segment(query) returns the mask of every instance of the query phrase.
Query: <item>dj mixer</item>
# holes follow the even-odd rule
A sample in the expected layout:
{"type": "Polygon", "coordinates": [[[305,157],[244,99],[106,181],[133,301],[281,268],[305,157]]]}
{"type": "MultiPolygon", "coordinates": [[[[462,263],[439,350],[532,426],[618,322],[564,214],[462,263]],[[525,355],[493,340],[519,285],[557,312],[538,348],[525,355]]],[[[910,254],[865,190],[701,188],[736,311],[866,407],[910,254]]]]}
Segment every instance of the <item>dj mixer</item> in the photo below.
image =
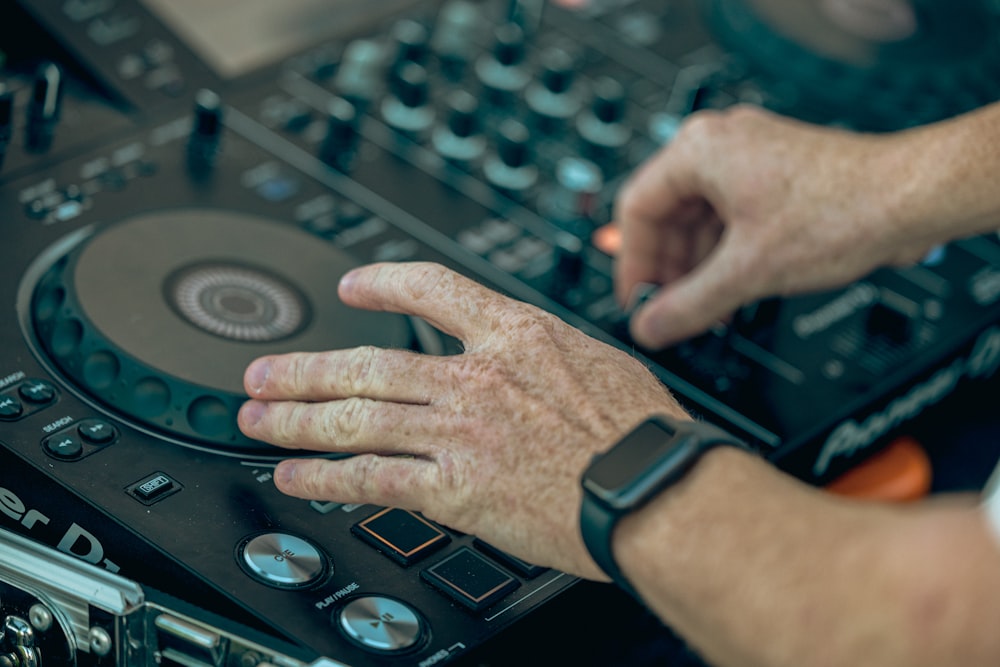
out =
{"type": "MultiPolygon", "coordinates": [[[[460,354],[456,343],[413,318],[349,310],[335,295],[339,275],[370,261],[438,261],[514,298],[530,302],[644,361],[691,412],[744,438],[780,467],[813,484],[828,482],[880,448],[905,423],[954,393],[990,381],[1000,361],[1000,245],[995,235],[959,240],[904,268],[883,269],[838,290],[747,305],[730,324],[661,352],[636,348],[612,291],[611,203],[623,178],[671,139],[686,116],[701,109],[752,103],[804,119],[873,131],[900,129],[961,113],[1000,98],[1000,13],[994,3],[971,3],[972,21],[926,7],[913,34],[882,46],[844,32],[833,48],[808,29],[813,15],[783,26],[779,2],[655,0],[508,1],[312,0],[207,3],[190,0],[25,0],[8,9],[0,33],[5,62],[0,70],[0,304],[0,527],[318,656],[349,665],[433,665],[454,662],[567,591],[575,578],[524,562],[484,542],[400,509],[301,501],[277,493],[270,476],[283,453],[242,436],[235,423],[246,363],[261,354],[380,344],[434,354],[460,354]]],[[[65,632],[80,664],[106,664],[117,656],[65,632]]]]}

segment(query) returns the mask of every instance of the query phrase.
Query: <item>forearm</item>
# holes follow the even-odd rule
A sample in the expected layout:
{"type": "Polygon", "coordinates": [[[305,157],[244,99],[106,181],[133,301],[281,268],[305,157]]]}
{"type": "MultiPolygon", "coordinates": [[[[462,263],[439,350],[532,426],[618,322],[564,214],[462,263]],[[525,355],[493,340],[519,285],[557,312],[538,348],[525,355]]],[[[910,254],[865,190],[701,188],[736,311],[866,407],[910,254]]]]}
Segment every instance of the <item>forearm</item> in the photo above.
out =
{"type": "Polygon", "coordinates": [[[971,503],[898,508],[850,502],[808,487],[735,450],[719,449],[706,456],[687,478],[622,523],[615,535],[615,552],[623,570],[652,609],[716,665],[851,665],[1000,665],[1000,642],[989,619],[1000,618],[1000,552],[991,542],[976,508],[971,503]]]}
{"type": "Polygon", "coordinates": [[[1000,188],[996,188],[996,174],[1000,172],[1000,102],[949,120],[889,135],[883,160],[877,163],[875,173],[884,175],[877,187],[887,193],[887,222],[894,228],[895,240],[904,244],[911,242],[927,247],[954,239],[1000,229],[1000,188]]]}

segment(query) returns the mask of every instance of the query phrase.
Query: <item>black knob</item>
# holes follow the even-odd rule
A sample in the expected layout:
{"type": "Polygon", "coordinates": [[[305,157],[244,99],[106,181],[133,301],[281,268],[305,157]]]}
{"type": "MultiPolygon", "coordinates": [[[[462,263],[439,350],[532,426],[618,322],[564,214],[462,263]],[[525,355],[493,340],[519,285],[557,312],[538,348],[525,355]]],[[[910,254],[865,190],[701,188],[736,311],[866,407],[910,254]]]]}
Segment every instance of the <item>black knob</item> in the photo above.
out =
{"type": "Polygon", "coordinates": [[[601,77],[593,83],[593,97],[590,106],[577,116],[576,123],[577,130],[584,144],[587,156],[602,167],[609,177],[618,173],[621,154],[631,138],[631,129],[626,123],[627,98],[624,86],[612,77],[601,77]]]}
{"type": "Polygon", "coordinates": [[[428,102],[429,94],[429,78],[426,69],[420,64],[410,61],[397,71],[396,94],[402,104],[407,107],[414,108],[423,106],[428,102]]]}
{"type": "Polygon", "coordinates": [[[14,94],[3,82],[0,82],[0,143],[7,144],[12,137],[13,124],[14,94]]]}
{"type": "Polygon", "coordinates": [[[387,96],[381,104],[382,115],[385,122],[399,132],[414,140],[420,141],[430,129],[434,120],[434,109],[429,103],[429,78],[426,68],[414,62],[408,62],[399,70],[396,77],[394,94],[387,96]]]}
{"type": "Polygon", "coordinates": [[[1,167],[12,137],[13,131],[13,121],[14,95],[3,82],[0,82],[0,165],[1,167]]]}
{"type": "Polygon", "coordinates": [[[742,336],[761,344],[774,333],[782,307],[783,300],[775,297],[761,300],[743,306],[737,310],[729,327],[742,336]]]}
{"type": "Polygon", "coordinates": [[[552,297],[566,305],[574,305],[577,300],[578,291],[582,281],[585,268],[585,261],[584,257],[585,249],[584,243],[577,237],[569,234],[561,234],[554,247],[553,265],[550,280],[549,290],[552,297]]]}
{"type": "Polygon", "coordinates": [[[575,58],[565,49],[558,47],[550,47],[541,54],[541,72],[538,80],[528,87],[525,93],[525,100],[529,108],[534,115],[538,128],[545,132],[553,132],[560,129],[567,120],[575,116],[582,109],[583,100],[578,87],[575,83],[575,58]]]}
{"type": "Polygon", "coordinates": [[[479,131],[479,105],[476,97],[464,90],[460,90],[449,96],[447,103],[448,109],[447,124],[449,129],[454,135],[464,138],[471,136],[479,131]]]}
{"type": "Polygon", "coordinates": [[[593,230],[599,197],[604,185],[603,175],[599,167],[591,161],[577,157],[561,158],[556,166],[556,181],[539,203],[541,213],[556,225],[582,239],[589,239],[593,230]]]}
{"type": "Polygon", "coordinates": [[[445,124],[436,128],[432,137],[432,142],[438,153],[451,162],[466,166],[483,155],[486,145],[485,139],[482,135],[478,99],[466,90],[456,90],[448,96],[446,103],[447,113],[445,124]]]}
{"type": "Polygon", "coordinates": [[[691,65],[681,70],[677,75],[667,103],[668,110],[677,115],[683,116],[707,107],[711,105],[712,100],[722,81],[722,74],[717,66],[691,65]]]}
{"type": "Polygon", "coordinates": [[[525,54],[525,37],[523,29],[515,23],[505,23],[497,28],[494,33],[495,40],[493,50],[493,56],[498,63],[508,67],[518,65],[523,62],[525,54]]]}
{"type": "Polygon", "coordinates": [[[334,78],[334,87],[339,94],[360,108],[364,107],[379,95],[383,85],[387,60],[385,47],[373,40],[359,39],[351,42],[346,48],[340,65],[334,78]]]}
{"type": "Polygon", "coordinates": [[[28,109],[26,144],[29,150],[38,152],[48,150],[52,141],[55,127],[60,117],[63,74],[59,66],[51,62],[45,62],[39,65],[35,73],[31,98],[28,109]]]}
{"type": "Polygon", "coordinates": [[[517,24],[508,23],[500,26],[495,30],[494,36],[495,40],[492,52],[484,55],[476,62],[476,74],[486,91],[491,102],[498,104],[506,104],[512,102],[520,92],[530,83],[531,75],[525,64],[525,39],[523,30],[517,24]]]}
{"type": "Polygon", "coordinates": [[[346,172],[353,163],[359,136],[358,130],[359,116],[355,105],[341,97],[333,97],[327,105],[327,124],[325,137],[320,147],[319,157],[326,164],[346,172]]]}
{"type": "Polygon", "coordinates": [[[188,165],[193,175],[199,176],[204,175],[213,167],[217,158],[223,127],[223,105],[221,99],[215,92],[203,88],[195,96],[194,116],[187,146],[188,165]]]}
{"type": "Polygon", "coordinates": [[[542,56],[542,66],[541,81],[543,86],[552,93],[561,95],[569,90],[573,82],[575,74],[574,61],[571,55],[564,49],[553,47],[546,50],[542,56]]]}
{"type": "Polygon", "coordinates": [[[529,164],[531,160],[530,147],[530,133],[526,126],[516,121],[506,121],[500,126],[497,154],[504,165],[513,168],[518,168],[529,164]]]}
{"type": "Polygon", "coordinates": [[[603,123],[610,124],[618,123],[624,120],[626,107],[626,92],[623,85],[615,79],[610,77],[601,77],[594,83],[591,110],[596,119],[603,123]]]}
{"type": "Polygon", "coordinates": [[[203,140],[217,139],[221,133],[222,129],[223,108],[220,97],[212,91],[204,89],[198,92],[195,99],[194,122],[192,128],[192,134],[203,140]]]}
{"type": "Polygon", "coordinates": [[[411,19],[404,19],[393,25],[392,36],[396,44],[396,53],[394,67],[398,67],[408,62],[414,62],[420,64],[425,64],[430,47],[429,44],[430,34],[428,29],[423,24],[411,19]]]}
{"type": "Polygon", "coordinates": [[[466,0],[451,0],[443,5],[434,26],[430,43],[431,48],[438,57],[442,72],[446,76],[453,79],[460,78],[463,74],[467,63],[479,49],[486,23],[482,10],[478,5],[466,0]]]}
{"type": "Polygon", "coordinates": [[[538,170],[534,163],[530,149],[531,133],[524,124],[514,119],[506,119],[499,127],[496,151],[485,160],[483,167],[485,179],[500,192],[508,196],[519,196],[534,186],[538,178],[538,170]]]}
{"type": "Polygon", "coordinates": [[[709,100],[714,92],[714,88],[707,82],[702,82],[690,90],[687,97],[686,110],[690,113],[706,108],[709,100]]]}

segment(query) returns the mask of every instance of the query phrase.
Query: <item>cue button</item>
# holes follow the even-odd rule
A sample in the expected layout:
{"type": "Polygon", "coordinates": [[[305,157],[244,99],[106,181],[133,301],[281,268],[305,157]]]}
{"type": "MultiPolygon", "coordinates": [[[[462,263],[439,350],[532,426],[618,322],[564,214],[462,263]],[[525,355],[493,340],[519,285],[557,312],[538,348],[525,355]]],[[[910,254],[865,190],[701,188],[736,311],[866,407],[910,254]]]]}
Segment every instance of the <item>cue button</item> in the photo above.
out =
{"type": "Polygon", "coordinates": [[[239,561],[245,572],[255,579],[267,585],[278,588],[302,588],[322,580],[328,572],[329,566],[327,560],[319,549],[310,542],[290,534],[277,532],[269,532],[247,539],[240,549],[239,561]]]}

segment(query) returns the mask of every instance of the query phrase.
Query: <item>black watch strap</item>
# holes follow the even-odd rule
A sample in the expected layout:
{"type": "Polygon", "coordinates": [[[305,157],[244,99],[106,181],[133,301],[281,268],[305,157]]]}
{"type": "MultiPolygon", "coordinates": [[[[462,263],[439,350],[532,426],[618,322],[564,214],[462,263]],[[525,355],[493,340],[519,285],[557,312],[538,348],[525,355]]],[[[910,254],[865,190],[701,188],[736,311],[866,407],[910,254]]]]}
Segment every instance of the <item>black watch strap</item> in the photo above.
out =
{"type": "Polygon", "coordinates": [[[613,535],[615,526],[620,517],[608,511],[588,495],[584,494],[581,509],[581,524],[589,526],[594,530],[583,530],[583,537],[584,543],[595,562],[611,579],[615,584],[621,588],[634,599],[642,601],[637,592],[621,571],[613,554],[613,535]]]}

